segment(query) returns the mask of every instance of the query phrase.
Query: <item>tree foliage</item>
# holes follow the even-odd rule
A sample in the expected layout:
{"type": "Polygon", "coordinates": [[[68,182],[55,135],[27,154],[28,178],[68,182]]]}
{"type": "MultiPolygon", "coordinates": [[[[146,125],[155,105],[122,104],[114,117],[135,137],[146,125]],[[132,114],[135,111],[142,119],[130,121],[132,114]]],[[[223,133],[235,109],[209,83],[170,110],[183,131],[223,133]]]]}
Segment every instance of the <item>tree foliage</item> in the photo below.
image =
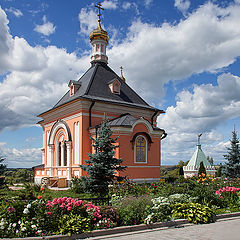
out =
{"type": "Polygon", "coordinates": [[[227,161],[222,170],[223,174],[227,176],[228,177],[232,177],[232,178],[236,177],[240,177],[240,155],[239,144],[239,140],[236,133],[235,128],[234,131],[232,133],[231,146],[227,148],[228,152],[224,157],[227,161]]]}
{"type": "Polygon", "coordinates": [[[3,174],[6,168],[6,165],[1,163],[6,159],[0,156],[0,176],[3,174]]]}
{"type": "Polygon", "coordinates": [[[206,174],[206,169],[203,163],[204,162],[200,162],[200,166],[198,171],[198,175],[199,175],[203,174],[201,173],[206,174]]]}
{"type": "Polygon", "coordinates": [[[108,194],[108,185],[112,182],[115,177],[116,171],[123,171],[126,167],[120,165],[123,160],[115,158],[116,142],[117,138],[115,139],[111,138],[112,132],[110,128],[107,124],[107,120],[105,119],[102,124],[98,132],[98,136],[96,139],[92,138],[91,139],[93,142],[92,146],[94,147],[94,153],[89,153],[89,160],[85,160],[86,165],[80,165],[81,168],[88,173],[87,177],[83,176],[82,179],[84,187],[90,192],[99,194],[103,196],[104,195],[108,194]]]}

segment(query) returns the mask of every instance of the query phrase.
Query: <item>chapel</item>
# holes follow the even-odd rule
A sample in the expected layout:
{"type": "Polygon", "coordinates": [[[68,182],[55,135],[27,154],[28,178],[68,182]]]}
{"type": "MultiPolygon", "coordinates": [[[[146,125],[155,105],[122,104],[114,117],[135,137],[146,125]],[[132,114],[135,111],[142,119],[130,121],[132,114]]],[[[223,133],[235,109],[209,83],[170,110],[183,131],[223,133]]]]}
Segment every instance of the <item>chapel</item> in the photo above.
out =
{"type": "Polygon", "coordinates": [[[91,137],[95,138],[98,134],[98,129],[105,116],[108,120],[108,123],[113,133],[112,138],[119,137],[117,141],[118,147],[115,154],[117,158],[123,159],[122,165],[128,168],[124,171],[117,174],[138,182],[147,181],[156,181],[160,179],[161,152],[161,142],[167,135],[164,130],[157,127],[156,120],[164,111],[151,106],[142,99],[127,83],[126,79],[123,77],[122,68],[120,76],[113,71],[108,65],[108,57],[106,53],[106,49],[109,39],[108,33],[101,26],[100,10],[102,10],[100,2],[97,6],[99,13],[98,25],[96,29],[91,32],[89,36],[92,47],[91,64],[90,68],[77,80],[70,80],[68,86],[69,88],[64,96],[50,109],[37,116],[43,119],[37,123],[42,126],[43,132],[42,164],[34,167],[34,177],[35,183],[42,183],[43,180],[50,179],[55,179],[55,182],[65,182],[63,185],[70,183],[72,178],[82,176],[87,174],[79,166],[89,159],[88,154],[93,151],[91,137]]]}
{"type": "Polygon", "coordinates": [[[183,167],[184,175],[185,178],[198,177],[198,173],[201,161],[203,164],[206,170],[206,174],[208,175],[215,176],[216,172],[216,170],[214,166],[207,160],[206,156],[203,151],[201,147],[200,140],[200,138],[202,134],[199,134],[198,137],[197,147],[190,160],[187,165],[183,167]]]}

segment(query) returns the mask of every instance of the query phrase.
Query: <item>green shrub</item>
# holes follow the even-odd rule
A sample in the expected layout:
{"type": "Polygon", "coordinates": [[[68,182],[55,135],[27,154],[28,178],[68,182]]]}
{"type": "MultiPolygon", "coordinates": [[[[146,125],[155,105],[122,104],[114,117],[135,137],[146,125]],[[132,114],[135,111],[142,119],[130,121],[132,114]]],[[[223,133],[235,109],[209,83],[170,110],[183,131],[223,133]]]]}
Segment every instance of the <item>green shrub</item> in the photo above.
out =
{"type": "Polygon", "coordinates": [[[146,206],[151,204],[151,201],[149,196],[143,196],[139,197],[129,197],[122,200],[121,204],[118,208],[119,218],[119,225],[133,225],[143,223],[146,216],[146,206]]]}
{"type": "Polygon", "coordinates": [[[182,218],[186,219],[191,223],[196,223],[194,224],[203,223],[208,223],[213,222],[215,214],[214,213],[212,209],[211,209],[207,206],[196,203],[188,202],[190,203],[178,203],[173,206],[172,215],[175,218],[182,218]]]}
{"type": "Polygon", "coordinates": [[[84,217],[80,215],[68,214],[70,215],[63,215],[59,221],[59,233],[64,234],[70,235],[75,234],[79,234],[84,232],[91,231],[93,227],[91,224],[91,222],[90,218],[84,217]]]}
{"type": "Polygon", "coordinates": [[[79,193],[77,194],[81,193],[84,193],[84,186],[81,178],[74,177],[71,181],[72,185],[71,183],[71,190],[75,193],[79,193]]]}

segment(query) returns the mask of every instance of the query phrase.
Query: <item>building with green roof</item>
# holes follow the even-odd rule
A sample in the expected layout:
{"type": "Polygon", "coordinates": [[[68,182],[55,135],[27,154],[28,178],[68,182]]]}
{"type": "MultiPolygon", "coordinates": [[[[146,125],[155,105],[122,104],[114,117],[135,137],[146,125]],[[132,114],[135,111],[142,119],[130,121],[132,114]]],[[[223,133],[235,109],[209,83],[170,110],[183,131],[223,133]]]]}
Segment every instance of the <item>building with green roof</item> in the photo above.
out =
{"type": "Polygon", "coordinates": [[[187,178],[198,176],[198,172],[200,165],[201,162],[203,162],[203,164],[206,169],[206,173],[210,175],[214,176],[216,172],[215,168],[207,159],[204,153],[201,148],[200,139],[201,135],[202,134],[198,135],[198,140],[197,147],[195,151],[187,165],[183,167],[184,173],[184,177],[187,178]]]}

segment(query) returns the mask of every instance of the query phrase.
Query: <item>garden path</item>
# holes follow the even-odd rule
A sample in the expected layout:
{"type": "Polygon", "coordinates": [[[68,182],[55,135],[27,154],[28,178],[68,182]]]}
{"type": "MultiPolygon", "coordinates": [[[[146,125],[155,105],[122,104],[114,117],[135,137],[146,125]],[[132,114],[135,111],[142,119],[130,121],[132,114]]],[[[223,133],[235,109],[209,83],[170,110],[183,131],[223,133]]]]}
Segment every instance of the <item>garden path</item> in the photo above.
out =
{"type": "Polygon", "coordinates": [[[185,225],[180,228],[169,228],[149,230],[141,231],[132,233],[118,234],[106,236],[89,238],[87,239],[92,240],[98,240],[102,239],[109,240],[194,240],[236,240],[240,240],[240,217],[234,217],[236,218],[220,219],[215,222],[211,224],[193,225],[194,224],[185,225]]]}

